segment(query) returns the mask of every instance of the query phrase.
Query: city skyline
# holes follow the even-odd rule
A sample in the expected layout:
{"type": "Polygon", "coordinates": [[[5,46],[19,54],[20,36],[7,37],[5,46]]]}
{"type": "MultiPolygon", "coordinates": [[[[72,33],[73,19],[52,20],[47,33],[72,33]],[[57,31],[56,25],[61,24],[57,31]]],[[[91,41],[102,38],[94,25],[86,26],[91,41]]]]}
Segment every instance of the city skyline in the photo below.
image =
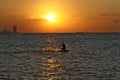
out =
{"type": "Polygon", "coordinates": [[[2,31],[4,29],[12,30],[11,29],[10,25],[11,26],[14,24],[16,24],[18,28],[19,32],[34,33],[45,33],[68,32],[119,32],[120,30],[120,10],[119,12],[120,6],[120,1],[118,0],[76,0],[53,0],[35,0],[37,1],[29,0],[20,0],[22,1],[14,0],[0,0],[0,31],[2,31]]]}

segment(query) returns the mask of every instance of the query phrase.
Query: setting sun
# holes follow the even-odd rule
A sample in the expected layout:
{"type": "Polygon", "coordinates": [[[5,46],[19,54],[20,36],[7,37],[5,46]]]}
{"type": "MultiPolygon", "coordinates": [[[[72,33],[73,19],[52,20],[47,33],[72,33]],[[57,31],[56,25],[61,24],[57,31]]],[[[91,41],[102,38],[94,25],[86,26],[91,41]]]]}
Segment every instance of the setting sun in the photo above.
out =
{"type": "Polygon", "coordinates": [[[51,14],[47,14],[49,15],[44,16],[45,19],[51,22],[55,22],[55,15],[51,14]]]}

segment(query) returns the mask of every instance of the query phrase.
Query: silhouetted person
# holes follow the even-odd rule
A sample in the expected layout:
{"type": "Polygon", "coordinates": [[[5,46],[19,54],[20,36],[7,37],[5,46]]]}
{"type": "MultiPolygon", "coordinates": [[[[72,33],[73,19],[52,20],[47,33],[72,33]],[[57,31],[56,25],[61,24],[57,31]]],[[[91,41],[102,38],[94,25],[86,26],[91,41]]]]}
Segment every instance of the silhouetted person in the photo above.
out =
{"type": "Polygon", "coordinates": [[[66,46],[63,40],[61,51],[66,51],[66,46]]]}

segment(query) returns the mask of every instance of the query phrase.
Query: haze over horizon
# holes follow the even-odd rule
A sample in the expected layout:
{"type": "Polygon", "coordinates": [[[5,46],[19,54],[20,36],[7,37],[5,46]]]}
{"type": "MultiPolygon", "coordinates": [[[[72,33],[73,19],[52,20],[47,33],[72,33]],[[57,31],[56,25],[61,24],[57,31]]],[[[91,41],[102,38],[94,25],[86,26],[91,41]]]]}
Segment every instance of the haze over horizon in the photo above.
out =
{"type": "Polygon", "coordinates": [[[120,0],[0,0],[0,31],[4,29],[12,30],[11,29],[11,28],[13,25],[17,25],[19,33],[20,32],[35,33],[46,32],[44,33],[64,32],[116,32],[120,31],[120,4],[120,0]]]}

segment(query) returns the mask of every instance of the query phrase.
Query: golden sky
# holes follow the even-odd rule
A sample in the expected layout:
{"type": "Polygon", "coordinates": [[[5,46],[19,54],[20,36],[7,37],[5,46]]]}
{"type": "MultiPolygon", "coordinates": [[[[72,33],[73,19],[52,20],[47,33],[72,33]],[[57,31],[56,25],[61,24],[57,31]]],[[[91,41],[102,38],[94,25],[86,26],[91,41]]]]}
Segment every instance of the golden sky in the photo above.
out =
{"type": "Polygon", "coordinates": [[[30,32],[34,33],[45,32],[86,32],[114,32],[120,30],[120,21],[119,23],[120,17],[120,0],[0,0],[0,31],[4,29],[8,29],[11,30],[12,25],[17,25],[18,27],[18,31],[21,32],[30,32]],[[118,21],[115,23],[116,19],[118,21]]]}

